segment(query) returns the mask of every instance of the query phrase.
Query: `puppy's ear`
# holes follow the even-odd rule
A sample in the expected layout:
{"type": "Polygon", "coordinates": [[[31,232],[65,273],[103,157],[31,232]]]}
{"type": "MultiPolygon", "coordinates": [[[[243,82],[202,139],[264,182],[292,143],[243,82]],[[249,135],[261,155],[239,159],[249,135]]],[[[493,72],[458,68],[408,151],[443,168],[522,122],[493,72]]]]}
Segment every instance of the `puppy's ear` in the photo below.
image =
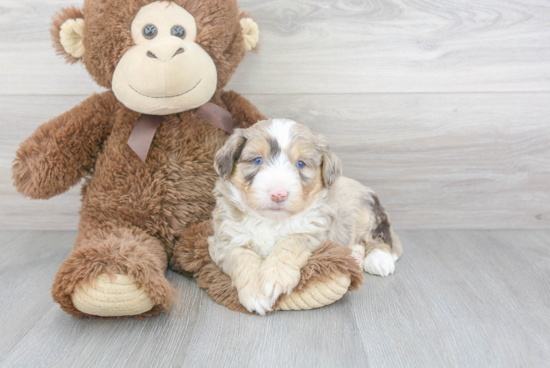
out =
{"type": "Polygon", "coordinates": [[[244,135],[241,129],[236,129],[233,135],[228,138],[224,145],[216,154],[214,162],[214,166],[217,173],[224,179],[225,179],[231,174],[236,163],[238,161],[246,143],[247,139],[244,135]]]}
{"type": "Polygon", "coordinates": [[[322,173],[324,184],[327,188],[330,188],[342,174],[342,164],[339,158],[331,151],[329,146],[325,139],[321,137],[318,137],[317,148],[322,154],[322,173]]]}
{"type": "Polygon", "coordinates": [[[84,15],[81,9],[73,6],[73,7],[64,8],[55,14],[52,20],[50,31],[52,36],[54,46],[58,55],[64,56],[68,63],[75,63],[82,60],[85,50],[83,43],[84,39],[84,15]]]}

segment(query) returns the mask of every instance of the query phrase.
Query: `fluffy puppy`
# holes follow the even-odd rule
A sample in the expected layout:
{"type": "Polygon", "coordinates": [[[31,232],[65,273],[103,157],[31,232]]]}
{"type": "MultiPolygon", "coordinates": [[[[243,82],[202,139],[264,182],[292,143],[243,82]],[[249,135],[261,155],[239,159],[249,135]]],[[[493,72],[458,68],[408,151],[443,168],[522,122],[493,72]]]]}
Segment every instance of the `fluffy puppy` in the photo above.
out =
{"type": "Polygon", "coordinates": [[[391,229],[389,219],[378,198],[372,190],[349,178],[341,177],[341,163],[322,137],[313,135],[309,129],[291,120],[277,119],[259,122],[249,129],[237,129],[217,153],[215,159],[215,169],[221,177],[216,184],[214,192],[217,201],[213,216],[214,235],[208,239],[210,255],[214,261],[231,279],[238,292],[240,302],[250,311],[264,314],[269,311],[282,293],[290,293],[299,282],[301,268],[305,266],[312,252],[326,239],[352,248],[354,255],[365,271],[375,275],[386,276],[394,272],[394,262],[401,256],[402,250],[400,242],[391,229]]]}

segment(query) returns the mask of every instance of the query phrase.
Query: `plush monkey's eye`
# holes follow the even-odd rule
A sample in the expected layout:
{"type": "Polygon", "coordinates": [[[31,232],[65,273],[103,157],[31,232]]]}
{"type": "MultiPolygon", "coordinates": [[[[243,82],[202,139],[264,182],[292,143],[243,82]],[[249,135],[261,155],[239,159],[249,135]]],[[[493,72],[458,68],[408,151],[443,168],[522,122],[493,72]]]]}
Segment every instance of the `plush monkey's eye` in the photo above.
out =
{"type": "Polygon", "coordinates": [[[296,167],[299,169],[303,169],[306,165],[303,161],[299,161],[296,163],[296,167]]]}
{"type": "Polygon", "coordinates": [[[145,26],[143,30],[143,36],[147,39],[152,39],[156,37],[158,33],[158,30],[156,26],[151,24],[149,24],[145,26]]]}
{"type": "Polygon", "coordinates": [[[178,37],[183,39],[185,36],[185,30],[182,26],[178,25],[176,25],[172,27],[171,31],[171,35],[174,36],[178,37]]]}
{"type": "Polygon", "coordinates": [[[255,165],[262,165],[263,163],[263,159],[260,157],[256,158],[253,161],[255,165]]]}

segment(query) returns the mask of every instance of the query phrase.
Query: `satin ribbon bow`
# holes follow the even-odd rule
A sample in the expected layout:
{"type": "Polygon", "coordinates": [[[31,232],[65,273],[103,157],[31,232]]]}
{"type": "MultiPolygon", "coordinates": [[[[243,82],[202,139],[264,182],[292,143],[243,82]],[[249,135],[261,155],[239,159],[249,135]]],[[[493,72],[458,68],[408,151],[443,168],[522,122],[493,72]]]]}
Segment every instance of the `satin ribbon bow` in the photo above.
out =
{"type": "MultiPolygon", "coordinates": [[[[143,162],[145,162],[155,134],[160,124],[164,118],[163,116],[147,115],[145,114],[140,117],[131,134],[127,143],[143,162]]],[[[231,134],[233,133],[233,120],[231,114],[226,110],[210,102],[196,109],[195,113],[210,123],[210,124],[231,134]]]]}

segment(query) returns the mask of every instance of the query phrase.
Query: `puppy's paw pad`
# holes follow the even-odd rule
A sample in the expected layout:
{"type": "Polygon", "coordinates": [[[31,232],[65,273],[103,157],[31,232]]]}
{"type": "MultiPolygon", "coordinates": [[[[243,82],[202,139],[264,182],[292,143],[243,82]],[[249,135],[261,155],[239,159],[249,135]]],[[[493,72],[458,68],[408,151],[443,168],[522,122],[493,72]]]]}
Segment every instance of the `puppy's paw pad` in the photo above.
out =
{"type": "Polygon", "coordinates": [[[251,300],[251,304],[249,308],[246,308],[251,312],[255,312],[262,316],[266,314],[268,312],[272,311],[272,307],[274,303],[267,299],[263,298],[254,298],[251,300]]]}
{"type": "Polygon", "coordinates": [[[364,270],[371,274],[382,276],[387,276],[394,273],[395,269],[395,263],[392,255],[377,249],[372,252],[368,254],[364,261],[364,270]]]}
{"type": "Polygon", "coordinates": [[[240,303],[250,312],[255,312],[261,315],[265,315],[266,313],[271,311],[275,301],[262,295],[259,290],[255,287],[245,287],[239,291],[238,295],[240,303]]]}
{"type": "Polygon", "coordinates": [[[257,301],[257,302],[259,306],[256,310],[257,313],[261,315],[265,315],[267,312],[271,312],[275,303],[277,299],[275,299],[267,297],[260,297],[257,301]]]}
{"type": "Polygon", "coordinates": [[[364,260],[364,256],[363,252],[359,251],[353,251],[352,253],[352,257],[356,260],[361,268],[363,268],[364,260]]]}

